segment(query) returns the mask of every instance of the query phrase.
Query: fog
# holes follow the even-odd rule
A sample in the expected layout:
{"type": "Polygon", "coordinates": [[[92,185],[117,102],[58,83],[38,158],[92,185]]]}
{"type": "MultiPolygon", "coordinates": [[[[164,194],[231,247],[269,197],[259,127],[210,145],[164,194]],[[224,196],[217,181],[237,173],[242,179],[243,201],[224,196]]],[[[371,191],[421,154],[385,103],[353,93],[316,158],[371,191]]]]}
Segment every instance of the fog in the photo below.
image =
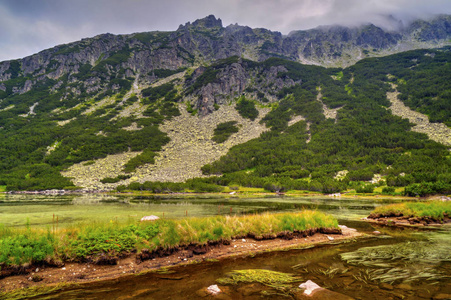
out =
{"type": "Polygon", "coordinates": [[[428,18],[437,14],[451,14],[451,1],[447,0],[288,0],[192,0],[188,1],[174,0],[76,0],[1,0],[0,5],[0,61],[24,57],[59,44],[68,43],[107,32],[116,34],[158,30],[163,31],[176,30],[179,25],[213,14],[222,19],[224,26],[236,23],[253,27],[261,27],[286,34],[294,30],[303,30],[323,25],[338,25],[353,26],[365,23],[373,23],[386,29],[393,30],[402,24],[406,25],[412,20],[418,18],[428,18]]]}

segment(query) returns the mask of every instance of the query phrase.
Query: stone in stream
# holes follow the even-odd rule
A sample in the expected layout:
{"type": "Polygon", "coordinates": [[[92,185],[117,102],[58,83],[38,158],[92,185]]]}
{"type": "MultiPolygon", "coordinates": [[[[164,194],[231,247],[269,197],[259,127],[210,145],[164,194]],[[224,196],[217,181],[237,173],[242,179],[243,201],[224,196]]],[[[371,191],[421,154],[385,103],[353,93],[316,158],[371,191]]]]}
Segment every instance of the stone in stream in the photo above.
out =
{"type": "Polygon", "coordinates": [[[213,299],[224,300],[232,300],[232,298],[228,295],[230,291],[229,291],[227,287],[222,286],[221,289],[216,284],[214,285],[210,285],[209,287],[200,289],[196,293],[196,295],[203,298],[206,297],[213,297],[213,299]]]}
{"type": "Polygon", "coordinates": [[[311,295],[315,290],[320,289],[322,288],[311,280],[308,280],[308,281],[299,285],[300,288],[303,289],[304,289],[304,294],[307,295],[311,295]]]}
{"type": "Polygon", "coordinates": [[[341,300],[354,300],[351,297],[335,292],[326,289],[321,287],[309,279],[307,282],[301,284],[299,287],[304,290],[302,293],[295,293],[295,299],[303,299],[324,300],[328,299],[341,300]]]}
{"type": "Polygon", "coordinates": [[[211,294],[212,295],[216,295],[220,293],[221,293],[221,291],[217,285],[211,285],[207,288],[207,292],[211,294]]]}

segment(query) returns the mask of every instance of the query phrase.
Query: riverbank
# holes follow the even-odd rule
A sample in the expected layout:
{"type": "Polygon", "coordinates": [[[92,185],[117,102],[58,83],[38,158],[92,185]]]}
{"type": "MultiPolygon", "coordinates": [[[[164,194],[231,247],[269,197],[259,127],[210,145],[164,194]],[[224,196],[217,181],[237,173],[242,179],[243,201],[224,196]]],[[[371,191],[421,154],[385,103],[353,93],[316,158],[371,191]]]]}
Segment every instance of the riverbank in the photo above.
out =
{"type": "Polygon", "coordinates": [[[188,249],[177,251],[168,256],[158,257],[142,261],[139,254],[133,254],[125,258],[117,260],[115,265],[95,265],[91,263],[66,263],[59,268],[51,267],[36,267],[28,274],[17,275],[4,278],[0,280],[0,289],[5,292],[11,292],[18,289],[29,289],[30,293],[35,293],[37,287],[48,287],[48,290],[69,284],[80,284],[103,280],[112,280],[119,277],[146,272],[160,272],[163,277],[167,267],[222,259],[237,256],[253,256],[259,253],[270,251],[278,251],[294,249],[310,248],[325,243],[335,243],[346,240],[361,237],[362,234],[353,229],[340,225],[341,234],[335,233],[326,234],[317,232],[310,236],[293,235],[291,239],[284,239],[278,238],[261,240],[245,237],[230,240],[230,245],[222,244],[212,245],[196,252],[188,249]]]}
{"type": "Polygon", "coordinates": [[[416,202],[392,204],[378,207],[366,218],[366,221],[383,225],[404,226],[424,227],[425,226],[439,226],[446,223],[451,223],[451,201],[430,201],[428,202],[416,202]]]}

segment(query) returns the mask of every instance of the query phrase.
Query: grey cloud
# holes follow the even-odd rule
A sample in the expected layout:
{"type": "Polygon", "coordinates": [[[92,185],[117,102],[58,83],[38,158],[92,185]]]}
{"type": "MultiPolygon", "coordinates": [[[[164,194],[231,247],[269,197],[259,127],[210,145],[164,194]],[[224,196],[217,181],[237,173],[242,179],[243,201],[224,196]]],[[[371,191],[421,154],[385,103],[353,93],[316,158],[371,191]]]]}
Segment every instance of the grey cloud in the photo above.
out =
{"type": "Polygon", "coordinates": [[[380,25],[391,26],[386,17],[390,14],[406,22],[416,17],[425,17],[440,13],[451,14],[451,1],[447,0],[283,0],[164,0],[36,0],[1,0],[0,5],[0,61],[22,57],[59,44],[66,43],[108,32],[116,34],[158,30],[163,31],[176,30],[179,25],[212,14],[222,19],[224,25],[235,23],[252,27],[262,27],[287,34],[292,30],[309,29],[320,25],[341,24],[350,26],[370,22],[380,25]]]}

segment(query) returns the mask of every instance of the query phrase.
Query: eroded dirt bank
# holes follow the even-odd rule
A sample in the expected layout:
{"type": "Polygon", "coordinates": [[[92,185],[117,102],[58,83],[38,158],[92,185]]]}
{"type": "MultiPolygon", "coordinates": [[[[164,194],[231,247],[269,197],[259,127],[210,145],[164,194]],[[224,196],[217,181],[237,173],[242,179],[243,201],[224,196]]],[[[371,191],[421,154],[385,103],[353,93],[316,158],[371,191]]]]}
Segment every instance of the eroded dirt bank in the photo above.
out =
{"type": "Polygon", "coordinates": [[[440,226],[446,223],[451,223],[451,217],[446,214],[442,220],[430,217],[418,217],[404,216],[401,214],[382,215],[378,214],[372,214],[364,219],[368,222],[384,225],[396,226],[417,227],[424,227],[431,226],[433,227],[440,226]]]}
{"type": "Polygon", "coordinates": [[[21,275],[10,276],[0,280],[0,291],[11,291],[15,289],[49,285],[49,286],[61,283],[86,283],[101,280],[111,280],[127,274],[139,273],[182,264],[196,263],[207,260],[218,259],[234,256],[251,255],[266,251],[283,250],[294,248],[300,248],[327,242],[334,242],[358,237],[363,235],[354,229],[342,226],[342,234],[337,234],[315,233],[311,236],[295,235],[287,239],[274,238],[276,239],[256,240],[249,237],[233,239],[230,243],[213,245],[203,248],[178,250],[167,256],[146,259],[139,255],[133,254],[126,258],[117,260],[114,265],[98,265],[86,263],[67,263],[59,268],[51,267],[37,267],[32,269],[30,273],[21,275]]]}

